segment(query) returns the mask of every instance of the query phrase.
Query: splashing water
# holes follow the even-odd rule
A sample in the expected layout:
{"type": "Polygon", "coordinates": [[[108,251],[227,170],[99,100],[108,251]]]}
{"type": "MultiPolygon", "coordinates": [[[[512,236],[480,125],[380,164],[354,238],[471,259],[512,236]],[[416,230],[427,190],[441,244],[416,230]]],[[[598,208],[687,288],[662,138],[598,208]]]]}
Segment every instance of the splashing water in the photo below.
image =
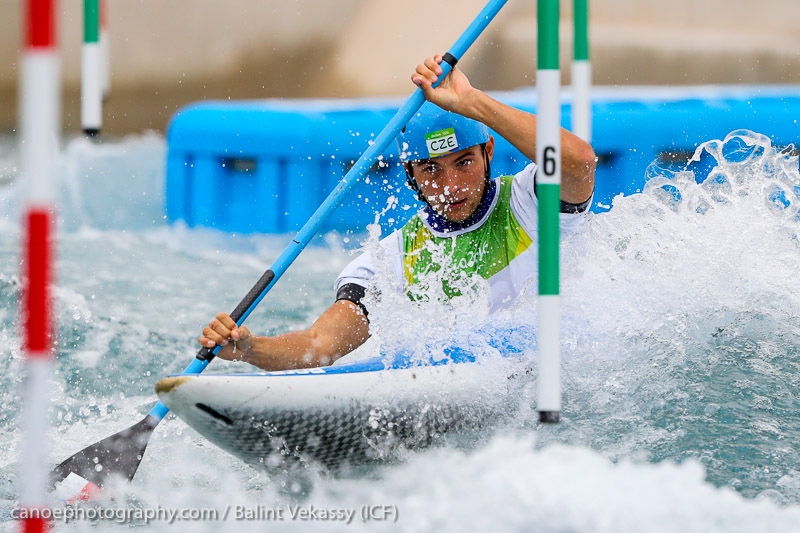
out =
{"type": "MultiPolygon", "coordinates": [[[[360,510],[366,506],[392,506],[399,515],[394,529],[406,531],[483,530],[536,531],[793,531],[800,518],[800,463],[796,443],[800,437],[800,297],[794,289],[799,251],[800,178],[793,149],[775,149],[764,135],[741,131],[703,144],[685,169],[650,167],[644,193],[615,199],[612,211],[590,216],[581,232],[564,240],[562,248],[562,325],[564,409],[559,426],[537,425],[531,390],[526,390],[513,417],[487,432],[459,437],[441,447],[412,454],[393,464],[335,475],[309,471],[305,476],[267,476],[222,453],[171,415],[157,429],[133,484],[110,487],[104,507],[129,509],[216,510],[217,516],[171,524],[164,517],[150,521],[149,530],[234,531],[261,525],[282,530],[354,531],[382,528],[359,518],[348,524],[290,518],[291,506],[360,510]],[[283,519],[244,520],[241,513],[259,509],[283,510],[283,519]]],[[[234,236],[209,230],[166,226],[158,213],[164,141],[151,135],[102,146],[73,141],[62,154],[62,199],[56,286],[59,357],[54,366],[50,456],[52,464],[140,419],[154,402],[153,385],[162,374],[180,372],[193,356],[200,328],[220,309],[230,310],[289,241],[287,236],[234,236]]],[[[0,188],[0,332],[6,348],[0,367],[1,426],[0,514],[8,521],[21,482],[17,473],[22,359],[17,332],[19,230],[15,179],[0,188]]],[[[331,283],[353,254],[336,234],[310,245],[247,322],[251,329],[268,334],[306,326],[332,301],[331,283]]],[[[526,294],[517,308],[489,318],[473,301],[447,309],[416,304],[401,294],[395,300],[387,284],[376,314],[384,346],[419,337],[423,330],[440,339],[463,326],[535,324],[535,294],[526,294]]],[[[113,520],[77,520],[58,527],[72,532],[119,527],[113,520]]],[[[208,372],[243,371],[248,367],[216,360],[208,372]]],[[[378,237],[374,228],[363,246],[374,250],[378,237]]],[[[18,528],[6,520],[0,527],[18,528]]]]}
{"type": "Polygon", "coordinates": [[[592,448],[607,448],[613,458],[632,455],[650,461],[697,459],[708,469],[708,480],[719,486],[732,486],[748,496],[771,495],[796,503],[797,453],[789,443],[800,436],[790,414],[800,407],[796,393],[797,366],[800,361],[800,297],[791,289],[800,250],[797,238],[800,182],[796,156],[772,148],[767,137],[739,130],[722,141],[711,141],[699,147],[688,171],[659,173],[649,168],[650,178],[644,194],[617,198],[608,215],[595,216],[574,247],[583,251],[565,257],[565,321],[574,324],[574,360],[567,356],[569,378],[578,382],[566,386],[592,405],[574,413],[581,421],[571,421],[552,431],[576,434],[592,448]],[[707,176],[691,168],[706,157],[707,176]],[[587,332],[595,349],[586,352],[587,332]],[[783,201],[776,202],[775,190],[784,191],[783,201]],[[609,423],[596,424],[598,415],[609,423]]]}

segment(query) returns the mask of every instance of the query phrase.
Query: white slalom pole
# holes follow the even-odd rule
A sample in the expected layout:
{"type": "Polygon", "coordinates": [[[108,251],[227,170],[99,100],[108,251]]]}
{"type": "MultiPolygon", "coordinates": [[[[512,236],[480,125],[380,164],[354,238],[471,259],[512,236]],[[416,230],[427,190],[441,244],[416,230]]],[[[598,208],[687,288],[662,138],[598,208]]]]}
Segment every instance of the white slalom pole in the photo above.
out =
{"type": "Polygon", "coordinates": [[[561,164],[560,126],[561,118],[559,54],[559,0],[538,0],[537,7],[538,30],[537,105],[537,148],[538,180],[539,246],[538,351],[537,407],[540,422],[556,423],[560,420],[561,402],[561,374],[559,269],[559,227],[561,164]]]}
{"type": "Polygon", "coordinates": [[[51,237],[53,225],[53,178],[57,153],[60,112],[59,93],[59,63],[55,44],[56,12],[55,0],[28,0],[25,25],[25,47],[23,52],[20,85],[20,124],[19,133],[22,174],[21,178],[27,186],[28,194],[23,224],[24,242],[22,267],[23,295],[21,304],[23,347],[26,353],[26,376],[23,393],[24,444],[22,448],[20,477],[22,484],[20,498],[22,531],[29,533],[48,531],[49,524],[41,512],[47,504],[49,479],[47,436],[49,398],[48,389],[54,329],[50,298],[50,282],[52,265],[51,237]]]}
{"type": "Polygon", "coordinates": [[[574,0],[574,58],[572,63],[571,72],[573,93],[572,112],[572,132],[586,142],[591,143],[592,131],[592,122],[591,99],[590,95],[592,80],[592,72],[589,54],[589,42],[588,31],[589,19],[588,14],[589,0],[574,0]]]}
{"type": "Polygon", "coordinates": [[[99,23],[100,19],[99,0],[84,0],[84,39],[82,49],[81,123],[84,133],[93,137],[99,135],[102,124],[103,76],[102,71],[103,58],[99,38],[99,23]]]}

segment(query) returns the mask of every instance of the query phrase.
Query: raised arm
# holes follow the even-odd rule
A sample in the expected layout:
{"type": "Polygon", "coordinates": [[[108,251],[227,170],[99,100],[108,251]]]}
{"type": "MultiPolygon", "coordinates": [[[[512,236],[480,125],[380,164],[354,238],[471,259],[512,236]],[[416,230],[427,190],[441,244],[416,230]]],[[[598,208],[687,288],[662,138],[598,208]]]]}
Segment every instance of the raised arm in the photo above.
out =
{"type": "MultiPolygon", "coordinates": [[[[426,99],[442,108],[482,122],[507,140],[531,160],[536,161],[536,116],[512,107],[498,101],[482,91],[473,87],[460,69],[454,68],[436,89],[432,87],[442,72],[440,64],[443,56],[437,55],[418,65],[411,80],[424,91],[426,99]]],[[[573,204],[579,204],[589,199],[594,189],[594,180],[597,158],[591,146],[570,132],[561,128],[562,173],[561,200],[573,204]]]]}
{"type": "Polygon", "coordinates": [[[238,360],[248,362],[266,371],[318,367],[332,364],[335,360],[362,345],[369,336],[368,322],[364,314],[356,304],[346,300],[338,300],[321,315],[309,329],[285,333],[275,336],[255,336],[244,326],[238,327],[228,314],[221,313],[203,330],[203,334],[197,341],[202,345],[211,348],[218,344],[224,347],[216,355],[227,360],[238,360]]]}

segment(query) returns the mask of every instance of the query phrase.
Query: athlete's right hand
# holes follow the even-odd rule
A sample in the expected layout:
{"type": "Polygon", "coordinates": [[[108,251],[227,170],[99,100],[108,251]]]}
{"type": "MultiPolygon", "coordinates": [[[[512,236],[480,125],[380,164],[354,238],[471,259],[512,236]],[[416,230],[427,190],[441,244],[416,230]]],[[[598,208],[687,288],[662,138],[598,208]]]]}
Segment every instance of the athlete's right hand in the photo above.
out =
{"type": "Polygon", "coordinates": [[[228,345],[230,341],[234,341],[237,350],[247,351],[250,347],[251,341],[251,334],[246,326],[237,326],[234,320],[227,313],[221,312],[202,330],[202,335],[198,339],[199,345],[209,348],[214,348],[217,344],[224,347],[228,345]]]}

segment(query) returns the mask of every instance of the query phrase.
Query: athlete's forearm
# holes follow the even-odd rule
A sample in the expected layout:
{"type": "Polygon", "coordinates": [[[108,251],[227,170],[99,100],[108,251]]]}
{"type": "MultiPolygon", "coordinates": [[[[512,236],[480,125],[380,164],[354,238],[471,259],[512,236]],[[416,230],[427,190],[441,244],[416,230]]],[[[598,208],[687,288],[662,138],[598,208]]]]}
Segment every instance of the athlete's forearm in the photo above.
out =
{"type": "Polygon", "coordinates": [[[364,343],[369,335],[368,323],[362,311],[354,304],[348,301],[338,301],[321,315],[319,319],[307,330],[294,331],[274,336],[251,336],[236,343],[230,342],[223,349],[226,353],[222,354],[225,359],[232,359],[245,361],[267,371],[318,367],[332,364],[338,358],[350,352],[364,343]]]}
{"type": "MultiPolygon", "coordinates": [[[[484,123],[508,141],[532,161],[536,161],[537,135],[537,117],[531,114],[498,101],[482,91],[476,89],[469,100],[469,105],[464,107],[464,115],[484,123]]],[[[561,192],[561,199],[570,203],[577,204],[586,201],[594,190],[594,178],[597,159],[591,146],[587,143],[567,130],[561,128],[562,177],[561,192]]]]}

